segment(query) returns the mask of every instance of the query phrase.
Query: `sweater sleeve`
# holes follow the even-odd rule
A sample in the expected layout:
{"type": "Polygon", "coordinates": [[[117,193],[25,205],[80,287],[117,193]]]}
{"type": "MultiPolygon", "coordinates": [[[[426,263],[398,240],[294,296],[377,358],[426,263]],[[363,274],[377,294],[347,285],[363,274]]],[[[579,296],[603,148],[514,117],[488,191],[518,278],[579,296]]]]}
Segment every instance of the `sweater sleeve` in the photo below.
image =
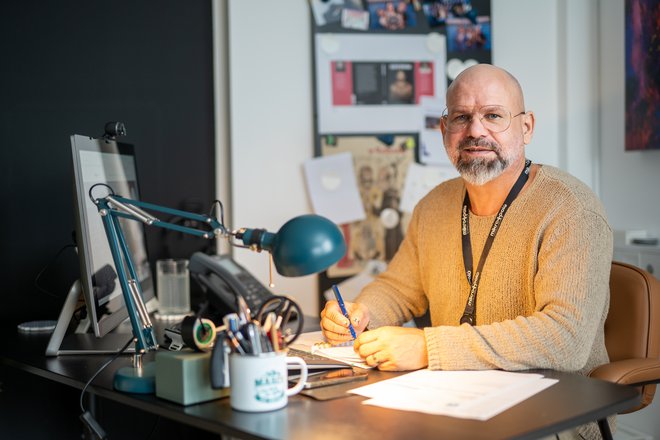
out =
{"type": "Polygon", "coordinates": [[[368,307],[370,314],[369,328],[375,328],[388,325],[400,325],[411,320],[413,317],[422,316],[428,307],[428,301],[423,291],[420,273],[417,239],[419,224],[419,208],[415,208],[404,239],[401,244],[399,249],[390,263],[388,269],[363,289],[356,301],[364,304],[368,307]]]}
{"type": "Polygon", "coordinates": [[[604,321],[609,303],[609,276],[612,254],[612,233],[605,219],[597,212],[578,210],[569,218],[557,219],[552,227],[547,229],[540,245],[536,272],[533,283],[535,305],[533,314],[486,325],[471,326],[467,325],[430,327],[425,329],[430,368],[451,370],[464,369],[494,369],[517,370],[535,368],[546,368],[567,371],[580,371],[588,361],[599,327],[604,321]]]}

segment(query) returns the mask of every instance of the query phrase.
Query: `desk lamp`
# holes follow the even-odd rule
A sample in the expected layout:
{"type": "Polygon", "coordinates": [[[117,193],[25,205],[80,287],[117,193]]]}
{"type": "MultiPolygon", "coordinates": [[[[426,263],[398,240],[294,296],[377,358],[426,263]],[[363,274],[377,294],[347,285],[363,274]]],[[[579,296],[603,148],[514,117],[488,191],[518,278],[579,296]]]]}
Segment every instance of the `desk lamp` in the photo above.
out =
{"type": "Polygon", "coordinates": [[[305,215],[294,218],[284,224],[276,234],[262,229],[242,228],[236,231],[229,231],[222,222],[222,205],[219,201],[214,202],[214,210],[221,213],[220,222],[215,216],[192,213],[123,197],[116,194],[107,184],[96,184],[89,189],[89,196],[101,215],[132,328],[135,345],[132,366],[118,369],[114,379],[114,388],[120,391],[144,394],[155,392],[155,364],[142,365],[142,355],[158,348],[154,330],[142,298],[142,293],[135,268],[118,218],[140,221],[148,225],[169,229],[207,239],[226,238],[232,246],[248,248],[255,251],[265,250],[271,253],[277,272],[285,276],[294,277],[320,272],[341,259],[347,250],[344,240],[338,227],[328,219],[315,215],[305,215]],[[197,229],[162,221],[149,213],[145,209],[196,221],[208,226],[208,230],[197,229]],[[91,192],[99,186],[105,186],[110,193],[104,197],[94,198],[91,192]]]}

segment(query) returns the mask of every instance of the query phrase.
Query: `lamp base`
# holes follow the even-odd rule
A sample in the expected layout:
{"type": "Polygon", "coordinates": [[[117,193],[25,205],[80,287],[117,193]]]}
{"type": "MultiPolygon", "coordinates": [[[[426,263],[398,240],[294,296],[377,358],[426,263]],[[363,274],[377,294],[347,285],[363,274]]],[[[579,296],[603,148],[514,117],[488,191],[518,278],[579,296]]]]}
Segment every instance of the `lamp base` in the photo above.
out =
{"type": "Polygon", "coordinates": [[[130,366],[119,368],[115,373],[113,386],[117,390],[123,392],[139,394],[155,394],[155,377],[156,367],[155,362],[150,362],[141,368],[137,368],[130,366]]]}

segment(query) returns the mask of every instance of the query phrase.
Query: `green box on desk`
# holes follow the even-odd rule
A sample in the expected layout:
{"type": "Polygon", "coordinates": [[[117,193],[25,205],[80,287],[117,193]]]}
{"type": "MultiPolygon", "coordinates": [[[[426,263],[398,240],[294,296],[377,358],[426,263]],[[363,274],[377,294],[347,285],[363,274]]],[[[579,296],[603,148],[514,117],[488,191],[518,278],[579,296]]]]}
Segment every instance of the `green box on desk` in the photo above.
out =
{"type": "Polygon", "coordinates": [[[188,405],[225,397],[229,395],[229,388],[215,390],[211,387],[210,374],[210,352],[203,353],[191,351],[158,351],[156,355],[156,396],[165,399],[184,405],[188,405]]]}

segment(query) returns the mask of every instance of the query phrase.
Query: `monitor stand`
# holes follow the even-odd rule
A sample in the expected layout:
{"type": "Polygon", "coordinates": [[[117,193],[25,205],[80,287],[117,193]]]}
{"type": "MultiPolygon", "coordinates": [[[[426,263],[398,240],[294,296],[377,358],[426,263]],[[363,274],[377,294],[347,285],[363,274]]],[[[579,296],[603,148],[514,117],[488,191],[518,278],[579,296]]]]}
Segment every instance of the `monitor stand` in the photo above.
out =
{"type": "MultiPolygon", "coordinates": [[[[68,293],[58,319],[57,324],[52,334],[46,349],[46,356],[72,355],[89,354],[107,354],[116,353],[120,351],[132,337],[132,333],[109,333],[101,338],[96,337],[95,333],[86,333],[85,331],[89,326],[87,322],[82,322],[78,327],[74,333],[67,334],[68,327],[75,312],[78,301],[81,295],[81,286],[79,280],[76,280],[70,289],[68,293]]],[[[131,346],[124,352],[129,353],[134,353],[134,346],[131,346]]]]}

